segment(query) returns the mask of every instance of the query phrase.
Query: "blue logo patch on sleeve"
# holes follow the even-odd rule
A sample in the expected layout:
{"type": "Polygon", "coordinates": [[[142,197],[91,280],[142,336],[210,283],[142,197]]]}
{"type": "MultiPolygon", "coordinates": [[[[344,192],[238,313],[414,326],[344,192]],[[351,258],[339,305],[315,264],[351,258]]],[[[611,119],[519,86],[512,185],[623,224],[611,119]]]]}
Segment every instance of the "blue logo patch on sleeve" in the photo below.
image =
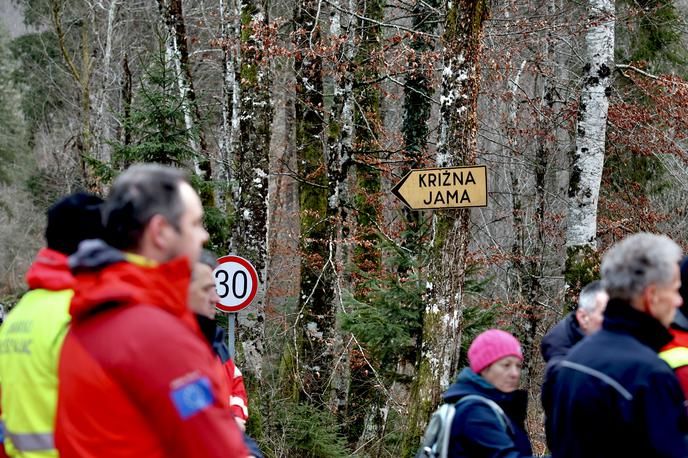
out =
{"type": "Polygon", "coordinates": [[[214,402],[214,397],[212,391],[210,382],[207,377],[203,377],[176,388],[170,394],[173,402],[181,418],[184,420],[203,410],[214,402]]]}

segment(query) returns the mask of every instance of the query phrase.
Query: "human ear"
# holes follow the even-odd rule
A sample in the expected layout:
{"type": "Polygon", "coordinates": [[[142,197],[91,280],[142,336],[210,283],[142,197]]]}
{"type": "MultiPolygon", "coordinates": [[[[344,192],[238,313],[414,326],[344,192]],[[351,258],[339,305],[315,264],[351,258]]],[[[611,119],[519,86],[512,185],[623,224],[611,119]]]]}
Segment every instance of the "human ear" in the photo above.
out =
{"type": "Polygon", "coordinates": [[[653,312],[656,301],[656,295],[657,289],[655,285],[649,285],[643,292],[644,311],[651,316],[654,317],[654,313],[653,312]]]}
{"type": "Polygon", "coordinates": [[[148,224],[147,230],[151,242],[156,249],[163,250],[167,248],[171,234],[172,227],[162,215],[156,214],[151,219],[148,224]]]}

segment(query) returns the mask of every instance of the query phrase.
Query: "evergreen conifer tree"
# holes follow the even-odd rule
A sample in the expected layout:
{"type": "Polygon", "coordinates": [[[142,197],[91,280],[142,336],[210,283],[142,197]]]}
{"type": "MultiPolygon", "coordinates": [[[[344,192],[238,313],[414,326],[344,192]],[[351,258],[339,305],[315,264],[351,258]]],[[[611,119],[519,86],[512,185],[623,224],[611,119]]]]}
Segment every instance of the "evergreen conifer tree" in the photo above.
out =
{"type": "Polygon", "coordinates": [[[131,141],[116,144],[113,160],[113,165],[117,168],[123,168],[135,162],[153,162],[171,165],[185,165],[195,154],[189,145],[191,140],[197,138],[197,132],[186,128],[183,108],[185,101],[181,97],[177,85],[178,75],[166,56],[162,40],[157,51],[144,71],[140,87],[132,102],[128,116],[123,121],[123,129],[130,134],[131,141]]]}

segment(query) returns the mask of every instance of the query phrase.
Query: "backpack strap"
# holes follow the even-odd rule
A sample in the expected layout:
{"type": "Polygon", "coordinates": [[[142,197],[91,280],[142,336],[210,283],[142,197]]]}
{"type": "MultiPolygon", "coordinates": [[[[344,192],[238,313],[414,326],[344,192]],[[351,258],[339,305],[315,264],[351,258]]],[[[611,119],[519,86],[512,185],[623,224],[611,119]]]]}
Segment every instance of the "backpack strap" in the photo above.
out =
{"type": "Polygon", "coordinates": [[[416,458],[446,458],[450,436],[450,432],[456,409],[454,404],[450,403],[444,403],[433,413],[427,426],[422,438],[421,445],[416,454],[416,458]]]}
{"type": "Polygon", "coordinates": [[[500,406],[492,400],[483,396],[473,394],[464,396],[455,403],[444,403],[434,412],[424,433],[420,447],[417,452],[416,458],[446,458],[448,454],[452,426],[456,411],[460,403],[467,401],[477,401],[488,405],[496,415],[500,424],[506,432],[513,434],[512,424],[500,406]]]}
{"type": "Polygon", "coordinates": [[[504,430],[513,434],[514,433],[513,428],[509,419],[506,415],[502,408],[494,401],[486,397],[480,395],[474,394],[464,396],[455,403],[456,408],[460,404],[465,401],[473,400],[481,402],[488,405],[490,407],[497,417],[499,422],[504,430]]]}

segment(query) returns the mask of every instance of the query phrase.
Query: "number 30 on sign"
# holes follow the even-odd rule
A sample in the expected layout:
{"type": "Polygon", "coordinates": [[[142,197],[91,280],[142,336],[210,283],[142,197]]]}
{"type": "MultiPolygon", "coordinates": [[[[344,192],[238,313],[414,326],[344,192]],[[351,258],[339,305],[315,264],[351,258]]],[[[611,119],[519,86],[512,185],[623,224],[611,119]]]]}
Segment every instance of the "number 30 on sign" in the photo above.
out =
{"type": "Polygon", "coordinates": [[[251,263],[245,259],[234,255],[228,255],[218,259],[218,264],[213,273],[217,293],[221,300],[215,306],[220,310],[224,312],[237,312],[248,306],[256,296],[258,285],[257,272],[251,263]]]}

